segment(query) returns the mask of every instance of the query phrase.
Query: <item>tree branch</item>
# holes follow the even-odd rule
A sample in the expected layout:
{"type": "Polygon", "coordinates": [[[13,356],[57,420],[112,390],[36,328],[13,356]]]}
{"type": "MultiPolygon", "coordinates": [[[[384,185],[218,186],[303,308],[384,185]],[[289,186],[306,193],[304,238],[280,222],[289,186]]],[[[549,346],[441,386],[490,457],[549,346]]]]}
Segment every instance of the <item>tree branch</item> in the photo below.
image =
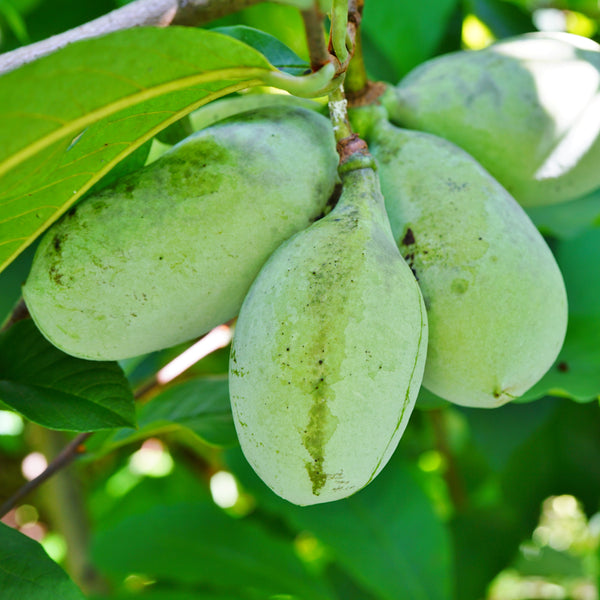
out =
{"type": "MultiPolygon", "coordinates": [[[[86,451],[84,445],[88,438],[92,436],[94,432],[85,432],[79,434],[74,438],[59,452],[42,473],[25,484],[19,489],[0,506],[0,519],[16,506],[18,502],[56,473],[69,465],[79,455],[86,451]]],[[[136,389],[134,396],[136,400],[143,399],[146,395],[150,394],[156,389],[163,386],[154,375],[147,383],[136,389]]]]}
{"type": "Polygon", "coordinates": [[[31,491],[36,488],[58,471],[62,469],[72,462],[78,454],[82,452],[82,444],[93,434],[90,432],[86,432],[78,435],[65,446],[57,455],[43,472],[39,475],[25,484],[0,506],[0,519],[4,516],[22,499],[31,491]]]}
{"type": "Polygon", "coordinates": [[[301,11],[301,15],[304,23],[305,32],[311,65],[311,70],[314,72],[318,71],[324,65],[331,61],[331,57],[328,51],[325,39],[323,25],[323,15],[320,10],[318,2],[315,2],[310,9],[301,11]]]}
{"type": "Polygon", "coordinates": [[[195,26],[221,17],[258,3],[264,0],[137,0],[99,18],[67,31],[36,43],[0,55],[0,74],[8,72],[62,48],[73,42],[96,37],[120,30],[141,26],[150,26],[165,27],[169,25],[184,25],[195,26]]]}
{"type": "Polygon", "coordinates": [[[468,504],[468,497],[458,468],[449,443],[448,436],[447,427],[445,422],[443,409],[435,409],[428,412],[434,435],[438,452],[445,458],[447,467],[444,476],[448,488],[449,494],[455,508],[459,512],[464,512],[468,504]]]}

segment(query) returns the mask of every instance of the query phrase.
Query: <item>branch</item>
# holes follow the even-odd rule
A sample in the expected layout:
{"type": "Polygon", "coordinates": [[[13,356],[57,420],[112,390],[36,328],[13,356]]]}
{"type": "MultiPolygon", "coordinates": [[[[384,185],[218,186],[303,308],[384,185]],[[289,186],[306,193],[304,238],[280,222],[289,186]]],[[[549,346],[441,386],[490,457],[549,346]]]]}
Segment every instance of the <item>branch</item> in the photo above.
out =
{"type": "MultiPolygon", "coordinates": [[[[39,475],[25,484],[19,489],[0,506],[0,519],[16,506],[18,502],[55,474],[69,465],[78,456],[85,452],[85,448],[84,444],[87,440],[95,432],[85,432],[79,434],[68,443],[56,456],[48,465],[44,471],[39,475]]],[[[137,401],[161,386],[155,375],[148,383],[137,389],[134,396],[137,401]]]]}
{"type": "Polygon", "coordinates": [[[82,447],[84,443],[92,434],[91,432],[86,432],[78,435],[65,446],[42,473],[22,486],[16,493],[3,503],[0,507],[0,518],[4,517],[7,513],[15,507],[18,502],[22,499],[30,492],[35,489],[54,474],[65,467],[73,461],[77,455],[83,451],[82,447]]]}
{"type": "Polygon", "coordinates": [[[443,409],[435,409],[428,412],[434,435],[438,452],[445,458],[447,467],[444,476],[450,496],[455,508],[459,512],[463,512],[466,510],[468,503],[467,493],[449,443],[447,428],[444,417],[443,409]]]}
{"type": "Polygon", "coordinates": [[[150,26],[165,27],[171,25],[182,25],[195,26],[221,17],[258,3],[264,0],[137,0],[125,6],[80,26],[36,43],[0,55],[0,75],[49,54],[74,42],[101,36],[115,31],[142,26],[150,26]]]}
{"type": "Polygon", "coordinates": [[[323,15],[319,8],[318,2],[315,2],[313,6],[309,9],[300,12],[304,23],[307,45],[309,52],[312,72],[318,71],[321,67],[330,62],[332,58],[327,50],[327,46],[325,41],[323,25],[323,15]]]}

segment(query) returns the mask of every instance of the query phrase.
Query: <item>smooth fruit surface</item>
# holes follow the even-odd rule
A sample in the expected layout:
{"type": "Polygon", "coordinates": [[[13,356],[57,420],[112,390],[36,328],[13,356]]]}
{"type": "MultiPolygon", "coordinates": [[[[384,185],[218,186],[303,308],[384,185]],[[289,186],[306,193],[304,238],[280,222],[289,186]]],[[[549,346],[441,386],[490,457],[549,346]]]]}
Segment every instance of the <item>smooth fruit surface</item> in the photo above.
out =
{"type": "Polygon", "coordinates": [[[378,163],[382,189],[393,232],[402,253],[415,273],[427,307],[430,331],[427,359],[423,383],[426,388],[445,399],[458,404],[476,407],[496,407],[521,395],[549,369],[563,344],[567,321],[567,299],[561,273],[548,246],[521,207],[475,160],[455,145],[432,135],[397,128],[381,120],[371,131],[369,146],[378,163]]]}
{"type": "Polygon", "coordinates": [[[412,274],[395,245],[386,216],[376,174],[368,167],[344,174],[342,196],[332,212],[282,245],[266,263],[245,299],[236,327],[230,361],[230,390],[234,420],[244,454],[257,473],[274,492],[295,504],[306,505],[341,499],[366,486],[383,467],[392,454],[406,426],[420,386],[426,351],[426,315],[420,291],[412,274]]]}
{"type": "Polygon", "coordinates": [[[337,182],[337,152],[328,119],[304,108],[279,107],[249,112],[199,132],[182,141],[155,162],[81,202],[47,232],[40,245],[23,292],[29,311],[46,337],[65,352],[88,359],[111,360],[138,355],[186,341],[235,316],[250,285],[268,256],[285,240],[321,215],[337,182]]]}
{"type": "Polygon", "coordinates": [[[388,104],[392,119],[402,126],[432,133],[450,140],[471,154],[524,206],[545,205],[576,198],[600,186],[600,46],[587,38],[561,33],[531,33],[502,41],[482,50],[455,52],[423,63],[406,76],[396,88],[396,98],[388,104]]]}

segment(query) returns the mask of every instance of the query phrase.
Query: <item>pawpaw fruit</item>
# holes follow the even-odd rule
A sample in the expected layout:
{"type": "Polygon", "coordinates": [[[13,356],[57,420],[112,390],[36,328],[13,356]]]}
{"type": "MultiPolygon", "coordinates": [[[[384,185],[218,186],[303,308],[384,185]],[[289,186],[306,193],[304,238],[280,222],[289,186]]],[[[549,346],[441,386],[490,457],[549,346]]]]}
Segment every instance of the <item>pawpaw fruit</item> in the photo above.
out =
{"type": "Polygon", "coordinates": [[[337,205],[328,215],[286,241],[268,260],[250,289],[238,317],[231,350],[229,380],[233,417],[243,452],[259,476],[276,493],[294,504],[309,505],[344,498],[368,484],[389,460],[408,422],[421,382],[427,343],[427,320],[421,294],[410,269],[400,255],[391,233],[375,171],[366,167],[342,173],[343,190],[337,205]]]}
{"type": "Polygon", "coordinates": [[[460,51],[437,57],[418,66],[400,82],[387,106],[394,124],[431,133],[455,143],[473,156],[525,207],[541,206],[574,199],[600,187],[600,46],[591,40],[571,34],[539,32],[506,39],[479,51],[460,51]]]}
{"type": "Polygon", "coordinates": [[[454,144],[430,134],[399,129],[381,118],[367,135],[370,149],[378,164],[382,190],[393,233],[401,252],[415,273],[426,304],[429,322],[429,343],[423,386],[443,398],[457,404],[476,407],[496,407],[520,396],[543,376],[555,360],[564,340],[567,321],[567,297],[561,273],[547,244],[524,211],[499,183],[473,158],[454,144]]]}
{"type": "Polygon", "coordinates": [[[336,184],[338,156],[330,123],[325,117],[307,109],[283,106],[248,112],[193,134],[169,150],[155,162],[80,202],[46,232],[37,251],[23,293],[26,304],[39,329],[53,344],[69,354],[89,359],[114,360],[143,354],[189,340],[236,316],[249,286],[270,254],[288,237],[308,226],[323,213],[336,184]]]}

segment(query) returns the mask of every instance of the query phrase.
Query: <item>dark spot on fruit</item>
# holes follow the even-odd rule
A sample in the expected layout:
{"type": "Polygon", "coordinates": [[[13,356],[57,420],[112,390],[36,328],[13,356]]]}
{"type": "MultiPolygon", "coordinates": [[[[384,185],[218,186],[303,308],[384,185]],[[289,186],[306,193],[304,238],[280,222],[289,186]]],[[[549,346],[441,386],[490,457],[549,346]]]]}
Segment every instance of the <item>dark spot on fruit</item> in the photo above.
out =
{"type": "Polygon", "coordinates": [[[403,238],[402,243],[404,245],[410,245],[415,244],[415,239],[414,234],[411,228],[407,228],[406,232],[403,238]]]}
{"type": "Polygon", "coordinates": [[[54,265],[50,267],[49,272],[51,279],[58,285],[63,285],[63,284],[62,280],[63,276],[60,272],[59,274],[57,267],[54,265]]]}
{"type": "Polygon", "coordinates": [[[465,293],[468,288],[469,284],[467,280],[460,278],[458,278],[452,281],[451,288],[452,292],[459,295],[465,293]]]}
{"type": "Polygon", "coordinates": [[[52,243],[54,250],[59,253],[61,250],[62,245],[62,241],[60,237],[56,234],[55,236],[52,243]]]}
{"type": "Polygon", "coordinates": [[[570,368],[567,362],[563,361],[562,361],[557,364],[557,368],[559,372],[565,373],[569,371],[571,369],[570,368]]]}
{"type": "Polygon", "coordinates": [[[70,209],[67,214],[68,217],[72,217],[76,214],[77,210],[77,207],[74,207],[70,209]]]}

